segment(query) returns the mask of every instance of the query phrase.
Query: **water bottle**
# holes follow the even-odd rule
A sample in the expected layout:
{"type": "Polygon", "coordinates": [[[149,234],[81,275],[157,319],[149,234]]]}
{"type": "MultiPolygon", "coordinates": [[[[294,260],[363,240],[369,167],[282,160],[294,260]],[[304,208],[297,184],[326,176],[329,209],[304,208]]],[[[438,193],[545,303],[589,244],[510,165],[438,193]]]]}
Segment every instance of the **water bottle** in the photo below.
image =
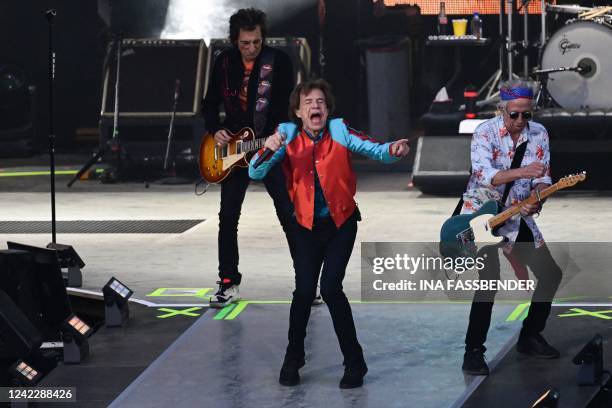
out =
{"type": "Polygon", "coordinates": [[[478,12],[474,12],[473,17],[471,23],[471,28],[472,34],[477,38],[475,39],[480,40],[482,37],[482,21],[479,16],[478,12]]]}

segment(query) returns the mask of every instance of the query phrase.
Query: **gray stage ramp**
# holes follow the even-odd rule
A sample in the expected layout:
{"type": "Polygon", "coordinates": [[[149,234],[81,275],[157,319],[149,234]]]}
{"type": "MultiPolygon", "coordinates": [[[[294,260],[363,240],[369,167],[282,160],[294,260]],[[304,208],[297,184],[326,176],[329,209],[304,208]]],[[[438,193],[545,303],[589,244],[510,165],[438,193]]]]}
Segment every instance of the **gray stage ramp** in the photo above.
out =
{"type": "MultiPolygon", "coordinates": [[[[207,313],[191,327],[113,402],[112,407],[262,407],[449,407],[465,390],[473,378],[462,376],[461,365],[469,305],[352,304],[358,332],[370,370],[363,388],[354,390],[339,390],[338,383],[343,372],[342,359],[326,305],[314,307],[308,330],[306,365],[301,371],[302,384],[292,388],[282,387],[277,380],[286,345],[289,304],[250,304],[235,320],[214,320],[214,313],[207,313]]],[[[504,321],[515,306],[496,305],[488,344],[490,360],[520,328],[520,323],[504,321]]]]}
{"type": "MultiPolygon", "coordinates": [[[[578,386],[576,376],[580,368],[572,363],[573,358],[596,333],[602,334],[604,341],[604,369],[610,369],[612,365],[612,356],[609,350],[609,340],[612,336],[612,326],[610,322],[611,307],[584,306],[576,307],[559,305],[553,308],[547,324],[547,339],[561,351],[560,359],[550,360],[542,360],[530,358],[517,352],[513,348],[504,356],[494,373],[485,379],[475,392],[465,401],[464,408],[492,407],[501,408],[530,407],[546,390],[555,387],[560,391],[559,408],[573,408],[586,407],[600,389],[600,385],[592,386],[578,386]]],[[[609,379],[609,375],[604,375],[604,382],[609,379]]]]}

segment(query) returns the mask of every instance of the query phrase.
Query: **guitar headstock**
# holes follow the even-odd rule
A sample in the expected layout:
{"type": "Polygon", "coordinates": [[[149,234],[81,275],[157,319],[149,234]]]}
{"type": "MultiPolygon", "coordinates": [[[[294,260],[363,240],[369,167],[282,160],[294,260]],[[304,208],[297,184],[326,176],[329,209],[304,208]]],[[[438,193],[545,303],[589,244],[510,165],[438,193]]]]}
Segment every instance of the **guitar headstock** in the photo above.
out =
{"type": "Polygon", "coordinates": [[[569,175],[560,179],[556,184],[558,185],[559,189],[571,187],[575,185],[579,182],[585,181],[586,177],[586,171],[583,171],[583,172],[571,175],[569,175]]]}

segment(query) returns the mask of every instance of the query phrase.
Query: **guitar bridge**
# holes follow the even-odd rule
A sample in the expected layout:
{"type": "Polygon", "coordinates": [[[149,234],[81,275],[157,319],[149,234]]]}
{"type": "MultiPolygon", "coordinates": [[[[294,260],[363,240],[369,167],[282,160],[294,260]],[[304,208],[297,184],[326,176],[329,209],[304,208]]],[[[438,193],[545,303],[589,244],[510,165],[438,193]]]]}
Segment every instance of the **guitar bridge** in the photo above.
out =
{"type": "Polygon", "coordinates": [[[457,241],[462,245],[466,245],[474,242],[475,238],[472,228],[469,228],[463,231],[462,231],[456,235],[457,241]]]}

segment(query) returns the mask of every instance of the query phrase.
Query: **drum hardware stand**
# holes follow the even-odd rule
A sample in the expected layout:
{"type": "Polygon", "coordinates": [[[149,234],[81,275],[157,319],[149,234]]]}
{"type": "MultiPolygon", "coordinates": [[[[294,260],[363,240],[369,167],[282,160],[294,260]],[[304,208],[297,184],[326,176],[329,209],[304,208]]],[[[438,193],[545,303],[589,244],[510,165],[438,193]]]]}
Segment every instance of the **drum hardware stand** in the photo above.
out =
{"type": "Polygon", "coordinates": [[[478,95],[485,95],[484,99],[476,102],[476,106],[485,106],[494,103],[498,101],[499,92],[498,87],[504,72],[504,56],[506,47],[504,27],[503,25],[504,5],[505,0],[500,0],[499,27],[499,60],[498,69],[492,74],[478,91],[478,95]]]}
{"type": "MultiPolygon", "coordinates": [[[[121,45],[122,41],[121,35],[117,35],[114,40],[116,47],[116,72],[115,85],[114,106],[113,127],[112,138],[106,141],[106,146],[99,149],[88,162],[87,161],[66,186],[70,187],[97,162],[106,155],[109,150],[114,154],[111,160],[111,168],[104,170],[101,176],[102,183],[110,183],[122,181],[122,163],[125,153],[120,144],[118,127],[119,109],[119,98],[120,70],[122,49],[121,45]]],[[[112,43],[108,51],[112,53],[112,43]]]]}

